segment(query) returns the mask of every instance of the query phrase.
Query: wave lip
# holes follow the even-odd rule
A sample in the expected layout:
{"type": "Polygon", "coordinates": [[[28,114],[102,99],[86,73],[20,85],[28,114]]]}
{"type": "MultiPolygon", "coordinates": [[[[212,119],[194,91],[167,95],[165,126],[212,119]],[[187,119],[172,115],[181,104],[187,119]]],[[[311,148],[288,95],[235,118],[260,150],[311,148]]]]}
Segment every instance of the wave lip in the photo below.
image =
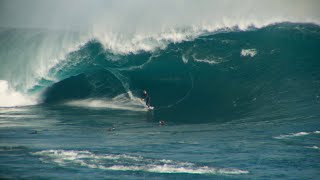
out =
{"type": "Polygon", "coordinates": [[[249,173],[249,171],[230,168],[216,168],[205,166],[199,166],[193,163],[187,162],[181,162],[163,159],[161,160],[147,158],[140,156],[134,156],[123,154],[118,155],[114,154],[106,154],[98,155],[88,151],[62,150],[45,150],[41,151],[32,153],[33,155],[40,156],[40,160],[46,163],[54,163],[60,166],[82,166],[90,168],[96,168],[104,170],[123,171],[142,171],[154,173],[177,173],[200,174],[213,174],[232,175],[245,174],[249,173]]]}

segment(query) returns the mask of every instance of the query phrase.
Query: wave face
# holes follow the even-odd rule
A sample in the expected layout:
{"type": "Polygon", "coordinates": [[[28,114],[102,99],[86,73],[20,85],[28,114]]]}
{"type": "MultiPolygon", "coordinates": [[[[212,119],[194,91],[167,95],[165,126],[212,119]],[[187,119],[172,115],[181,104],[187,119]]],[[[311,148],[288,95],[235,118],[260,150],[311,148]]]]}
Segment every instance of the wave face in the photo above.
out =
{"type": "MultiPolygon", "coordinates": [[[[150,51],[137,51],[133,53],[119,53],[106,49],[103,43],[98,39],[89,40],[82,45],[51,65],[49,69],[45,75],[32,76],[35,83],[31,86],[25,86],[24,92],[41,97],[40,101],[46,104],[72,102],[71,104],[77,104],[85,105],[85,101],[91,102],[99,101],[99,107],[107,107],[112,103],[122,102],[131,107],[131,105],[139,106],[139,98],[143,89],[148,90],[155,110],[155,117],[159,119],[188,122],[195,122],[216,121],[253,116],[289,116],[301,113],[313,115],[320,106],[320,53],[318,49],[320,45],[320,29],[318,25],[308,24],[281,23],[258,29],[254,28],[244,31],[235,29],[219,31],[212,33],[203,33],[194,38],[174,43],[168,43],[164,46],[150,51]]],[[[77,37],[74,44],[79,44],[81,38],[77,37]]],[[[25,74],[17,74],[21,79],[25,74]]],[[[68,47],[76,46],[68,43],[68,47]]]]}

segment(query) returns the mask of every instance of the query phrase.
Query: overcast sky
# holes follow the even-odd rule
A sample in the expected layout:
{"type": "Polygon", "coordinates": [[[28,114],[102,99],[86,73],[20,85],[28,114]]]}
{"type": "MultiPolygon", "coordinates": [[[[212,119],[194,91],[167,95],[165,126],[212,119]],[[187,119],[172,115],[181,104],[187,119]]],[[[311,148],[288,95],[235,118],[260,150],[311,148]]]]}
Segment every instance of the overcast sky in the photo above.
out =
{"type": "Polygon", "coordinates": [[[320,22],[320,0],[268,0],[264,1],[260,0],[225,0],[221,1],[213,0],[139,0],[0,0],[0,26],[5,27],[20,27],[37,28],[60,29],[89,29],[94,28],[111,29],[114,31],[151,31],[158,29],[169,28],[183,26],[191,26],[201,24],[209,24],[247,21],[258,22],[262,23],[279,20],[286,20],[298,22],[320,22]]]}

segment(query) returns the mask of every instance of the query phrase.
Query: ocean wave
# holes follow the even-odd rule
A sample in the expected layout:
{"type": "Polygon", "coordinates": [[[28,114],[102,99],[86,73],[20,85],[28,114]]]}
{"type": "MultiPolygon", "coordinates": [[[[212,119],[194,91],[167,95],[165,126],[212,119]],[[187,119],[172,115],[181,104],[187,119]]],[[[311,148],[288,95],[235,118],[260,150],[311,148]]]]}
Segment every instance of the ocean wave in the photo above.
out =
{"type": "MultiPolygon", "coordinates": [[[[41,7],[47,7],[47,3],[35,3],[29,2],[27,6],[10,6],[3,11],[4,17],[15,17],[4,21],[2,27],[13,27],[4,30],[0,29],[0,44],[6,44],[0,48],[0,57],[2,66],[0,70],[0,78],[8,81],[15,90],[25,93],[37,86],[42,79],[51,79],[55,81],[62,80],[50,73],[58,64],[70,60],[67,56],[83,47],[83,45],[93,40],[99,41],[106,51],[121,55],[138,54],[142,52],[153,52],[166,49],[169,45],[193,40],[201,36],[223,32],[238,31],[244,31],[261,28],[278,23],[286,22],[319,23],[319,18],[316,7],[315,2],[310,3],[298,2],[294,3],[280,2],[258,2],[253,1],[243,2],[218,2],[214,1],[174,3],[170,1],[152,2],[147,1],[133,2],[110,2],[92,1],[94,2],[78,3],[73,12],[60,7],[74,6],[73,2],[56,2],[52,3],[53,8],[44,14],[41,7]],[[298,13],[297,8],[303,8],[303,13],[298,13]],[[62,12],[51,11],[56,8],[62,12]],[[89,6],[94,11],[87,11],[89,6]],[[284,12],[282,6],[288,7],[284,12]],[[27,21],[16,21],[21,18],[27,21]],[[166,14],[160,9],[166,9],[166,14]]],[[[201,61],[209,63],[209,61],[201,61]]]]}
{"type": "MultiPolygon", "coordinates": [[[[216,77],[216,81],[224,76],[224,81],[232,76],[231,70],[243,75],[254,69],[258,72],[265,66],[264,61],[271,58],[272,54],[264,53],[271,51],[270,45],[261,41],[257,41],[254,37],[258,35],[263,38],[275,38],[271,49],[279,49],[284,48],[284,52],[290,51],[286,46],[282,46],[283,37],[295,41],[286,35],[297,32],[296,27],[305,27],[301,31],[310,32],[317,32],[318,26],[307,24],[296,24],[284,23],[258,29],[248,26],[243,29],[232,26],[220,26],[214,27],[203,25],[172,29],[165,29],[159,33],[135,34],[128,36],[109,35],[110,40],[103,40],[103,35],[95,37],[87,34],[85,44],[81,44],[83,39],[71,38],[71,42],[63,44],[65,55],[60,57],[61,53],[55,53],[61,58],[53,58],[54,52],[60,52],[59,48],[54,48],[64,37],[50,35],[53,42],[49,47],[55,49],[47,56],[41,55],[47,51],[41,48],[43,44],[33,45],[43,52],[33,61],[29,60],[22,69],[19,63],[11,65],[16,66],[8,75],[2,66],[0,72],[12,78],[5,78],[8,86],[1,85],[5,92],[11,96],[5,95],[1,96],[0,101],[5,107],[20,106],[45,102],[42,92],[48,90],[52,86],[68,78],[82,74],[87,86],[91,88],[85,96],[77,97],[78,102],[70,102],[71,105],[85,106],[86,102],[93,107],[111,107],[121,110],[121,106],[107,104],[98,100],[105,97],[110,98],[109,93],[115,96],[120,93],[147,88],[146,82],[150,80],[157,84],[165,83],[164,79],[187,80],[180,69],[188,69],[189,74],[198,74],[194,65],[201,63],[211,65],[207,67],[199,66],[199,72],[204,75],[198,81],[204,81],[208,77],[216,77]],[[240,56],[253,57],[259,52],[254,48],[248,49],[244,47],[258,47],[261,52],[261,64],[248,64],[248,70],[242,62],[238,61],[240,51],[240,56]],[[211,71],[207,70],[212,67],[216,67],[218,71],[211,71]],[[146,47],[145,43],[150,43],[152,48],[146,47]],[[105,43],[111,43],[110,48],[106,47],[105,43]],[[182,59],[182,65],[175,61],[182,59]],[[220,67],[214,66],[218,64],[224,64],[220,67]],[[15,100],[15,95],[21,96],[15,100]],[[216,75],[219,70],[222,74],[216,75]],[[41,67],[36,66],[41,62],[41,67]],[[247,39],[251,39],[249,45],[247,39]],[[12,72],[18,72],[13,76],[12,72]],[[175,77],[167,77],[168,74],[175,77]],[[250,31],[245,33],[241,30],[250,31]],[[256,65],[262,68],[253,67],[256,65]],[[26,71],[33,73],[24,73],[26,71]]],[[[277,63],[269,61],[268,68],[263,72],[268,76],[279,68],[277,63]]],[[[63,99],[66,92],[63,88],[58,90],[56,94],[60,95],[62,101],[69,101],[74,96],[63,99]]],[[[309,39],[299,39],[302,43],[294,43],[298,46],[303,43],[308,44],[310,39],[318,34],[312,33],[309,39]]],[[[297,64],[289,62],[284,58],[276,61],[285,61],[281,64],[289,63],[294,69],[297,64]]],[[[76,81],[72,81],[74,89],[82,89],[76,81]]],[[[32,48],[28,48],[30,54],[27,58],[33,59],[32,48]]],[[[253,78],[259,82],[261,77],[253,74],[253,78]]],[[[302,67],[311,67],[306,63],[313,63],[310,61],[300,61],[307,64],[302,67]]],[[[238,84],[237,86],[244,91],[245,87],[238,84]]],[[[75,95],[74,90],[70,90],[70,94],[75,95]]],[[[180,84],[190,84],[187,81],[180,84]]],[[[300,52],[301,56],[307,52],[300,52]]],[[[288,56],[284,54],[279,58],[288,56]]],[[[169,104],[165,102],[159,105],[169,104]]],[[[208,83],[202,82],[199,85],[208,83]]],[[[278,77],[280,82],[282,77],[278,77]]],[[[160,88],[147,87],[153,89],[160,88]]],[[[181,93],[186,92],[181,89],[181,93]]]]}
{"type": "Polygon", "coordinates": [[[59,81],[53,72],[58,72],[60,68],[63,68],[62,64],[76,65],[76,62],[70,62],[68,55],[78,51],[92,41],[98,41],[103,45],[105,50],[113,53],[122,55],[135,54],[142,52],[153,52],[160,49],[165,49],[170,43],[180,43],[184,41],[190,41],[204,34],[209,33],[219,32],[225,29],[224,31],[232,31],[227,27],[209,28],[208,26],[200,27],[177,28],[167,29],[157,33],[138,33],[130,35],[123,35],[116,33],[106,32],[98,33],[100,32],[88,33],[84,32],[80,33],[61,32],[51,31],[40,31],[36,29],[33,31],[21,29],[4,31],[2,36],[9,36],[4,43],[11,45],[6,49],[0,49],[0,54],[1,60],[9,61],[11,59],[15,59],[15,62],[21,63],[4,63],[4,67],[0,68],[0,73],[9,83],[14,88],[19,90],[24,93],[33,88],[39,85],[39,80],[44,79],[48,79],[54,81],[59,81]],[[18,72],[22,72],[25,76],[12,75],[13,71],[18,72]],[[24,67],[22,70],[19,64],[24,63],[24,67]],[[5,69],[11,69],[10,73],[5,69]],[[11,33],[8,35],[4,33],[9,32],[11,33]],[[33,42],[27,45],[26,42],[33,42]]]}
{"type": "Polygon", "coordinates": [[[245,174],[249,173],[249,171],[231,168],[217,168],[206,166],[198,166],[197,164],[189,162],[182,162],[170,160],[162,159],[160,160],[147,158],[140,156],[135,156],[123,154],[96,154],[89,151],[63,150],[46,150],[42,151],[31,153],[36,156],[39,156],[40,160],[46,163],[52,163],[56,164],[60,166],[70,167],[77,166],[82,166],[90,168],[95,168],[104,170],[121,171],[141,171],[155,173],[177,173],[200,174],[204,174],[211,175],[209,174],[232,175],[245,174]]]}

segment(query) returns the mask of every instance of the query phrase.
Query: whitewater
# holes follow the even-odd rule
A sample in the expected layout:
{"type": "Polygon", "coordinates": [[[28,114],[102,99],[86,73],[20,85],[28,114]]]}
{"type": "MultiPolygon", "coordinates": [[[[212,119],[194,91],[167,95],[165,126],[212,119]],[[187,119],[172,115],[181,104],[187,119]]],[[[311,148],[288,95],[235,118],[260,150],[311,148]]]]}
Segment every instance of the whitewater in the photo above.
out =
{"type": "Polygon", "coordinates": [[[316,179],[319,175],[320,61],[320,26],[319,1],[305,1],[179,1],[150,2],[145,0],[131,1],[59,1],[51,2],[34,0],[26,2],[2,0],[0,7],[0,178],[9,179],[176,179],[316,179]],[[151,98],[152,111],[148,110],[142,98],[142,90],[147,90],[151,98]]]}

